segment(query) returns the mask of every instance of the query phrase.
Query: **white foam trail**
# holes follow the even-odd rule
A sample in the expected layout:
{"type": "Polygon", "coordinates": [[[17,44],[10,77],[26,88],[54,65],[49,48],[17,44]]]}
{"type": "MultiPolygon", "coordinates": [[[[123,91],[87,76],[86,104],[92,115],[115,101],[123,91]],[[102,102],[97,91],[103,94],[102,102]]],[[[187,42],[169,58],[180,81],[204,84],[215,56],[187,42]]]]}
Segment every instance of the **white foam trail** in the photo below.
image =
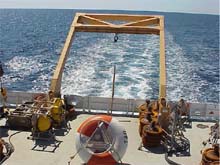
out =
{"type": "Polygon", "coordinates": [[[33,60],[28,59],[30,58],[24,57],[15,56],[14,58],[10,60],[7,64],[8,69],[13,72],[14,72],[19,76],[17,77],[22,77],[22,78],[31,74],[34,74],[39,71],[42,66],[40,63],[36,63],[36,62],[37,61],[33,60]]]}
{"type": "MultiPolygon", "coordinates": [[[[177,100],[181,97],[193,102],[199,102],[198,98],[202,98],[203,93],[201,89],[201,86],[209,83],[205,80],[201,80],[195,73],[195,72],[199,67],[200,64],[198,64],[194,61],[190,61],[190,58],[186,58],[187,56],[185,51],[176,43],[175,42],[172,35],[168,32],[167,31],[166,40],[166,48],[167,72],[167,95],[170,100],[177,100]]],[[[192,54],[188,55],[189,56],[192,54]]]]}
{"type": "Polygon", "coordinates": [[[44,62],[41,60],[46,58],[41,56],[43,55],[37,55],[35,56],[27,57],[19,56],[15,56],[5,64],[7,69],[7,74],[4,75],[4,83],[5,87],[10,86],[10,88],[14,88],[15,90],[26,91],[32,91],[43,92],[47,91],[49,86],[50,80],[49,81],[50,76],[50,72],[53,68],[52,61],[48,61],[52,63],[49,66],[48,63],[44,62]],[[18,84],[23,84],[21,85],[18,84]]]}
{"type": "MultiPolygon", "coordinates": [[[[112,69],[116,64],[116,74],[115,97],[132,98],[158,97],[157,89],[159,88],[159,53],[158,36],[143,36],[119,35],[119,41],[113,44],[113,35],[102,35],[97,39],[96,35],[83,35],[76,37],[75,42],[76,46],[72,49],[66,64],[62,82],[62,94],[69,94],[88,95],[110,97],[112,90],[112,78],[113,74],[112,69]]],[[[207,91],[203,86],[210,86],[208,90],[217,92],[218,84],[212,84],[206,79],[202,79],[196,72],[201,66],[201,62],[190,61],[185,51],[175,42],[171,33],[166,32],[166,53],[167,75],[167,98],[170,100],[177,100],[182,96],[186,99],[193,102],[200,102],[212,98],[216,99],[211,93],[207,95],[207,91]]],[[[7,68],[7,74],[4,75],[4,84],[18,90],[21,86],[21,90],[43,92],[48,91],[52,75],[56,62],[56,60],[50,56],[40,55],[35,55],[26,57],[20,56],[15,56],[5,64],[7,68]]],[[[215,69],[212,65],[205,65],[207,74],[215,69]]]]}
{"type": "MultiPolygon", "coordinates": [[[[158,57],[158,44],[156,44],[158,41],[158,37],[152,36],[149,38],[139,38],[135,40],[129,35],[125,35],[119,36],[119,40],[118,43],[112,43],[112,35],[105,35],[105,36],[92,45],[80,49],[76,51],[72,51],[67,62],[62,82],[62,93],[65,94],[91,95],[109,97],[111,96],[112,84],[112,69],[114,64],[116,64],[116,76],[115,97],[132,98],[145,98],[149,90],[152,90],[149,84],[152,80],[150,78],[146,79],[146,77],[150,77],[154,72],[155,62],[158,57]],[[100,73],[104,77],[99,77],[100,73]],[[141,43],[140,39],[144,40],[141,43]]],[[[78,45],[80,41],[80,38],[75,40],[75,44],[78,45]]],[[[82,38],[86,40],[85,36],[82,38]]]]}

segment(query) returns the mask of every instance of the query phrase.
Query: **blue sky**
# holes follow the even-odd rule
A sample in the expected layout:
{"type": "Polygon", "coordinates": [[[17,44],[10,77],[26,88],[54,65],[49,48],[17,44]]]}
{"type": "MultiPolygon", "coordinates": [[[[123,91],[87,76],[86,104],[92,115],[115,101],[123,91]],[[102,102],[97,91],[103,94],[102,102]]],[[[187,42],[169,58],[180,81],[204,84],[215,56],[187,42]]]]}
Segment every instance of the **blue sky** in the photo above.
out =
{"type": "Polygon", "coordinates": [[[198,13],[215,14],[219,14],[219,0],[0,0],[0,8],[57,8],[80,9],[98,9],[131,10],[155,11],[181,12],[188,13],[198,13]]]}

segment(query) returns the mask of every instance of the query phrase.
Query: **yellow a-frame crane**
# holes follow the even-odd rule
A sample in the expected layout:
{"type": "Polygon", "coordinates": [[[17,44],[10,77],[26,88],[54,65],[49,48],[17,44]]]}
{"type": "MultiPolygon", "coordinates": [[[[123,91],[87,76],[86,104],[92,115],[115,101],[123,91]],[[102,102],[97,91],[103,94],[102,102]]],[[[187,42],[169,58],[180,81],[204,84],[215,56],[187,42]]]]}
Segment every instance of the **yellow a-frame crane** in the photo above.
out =
{"type": "Polygon", "coordinates": [[[166,72],[165,57],[164,22],[164,17],[159,15],[138,15],[116,14],[108,14],[76,13],[72,23],[62,51],[51,81],[50,90],[54,92],[55,95],[60,95],[62,75],[64,68],[73,40],[75,32],[87,32],[114,33],[119,34],[117,33],[138,34],[152,34],[160,36],[160,72],[159,93],[159,97],[166,97],[166,72]],[[122,21],[127,23],[120,24],[115,24],[110,22],[112,21],[122,21]]]}

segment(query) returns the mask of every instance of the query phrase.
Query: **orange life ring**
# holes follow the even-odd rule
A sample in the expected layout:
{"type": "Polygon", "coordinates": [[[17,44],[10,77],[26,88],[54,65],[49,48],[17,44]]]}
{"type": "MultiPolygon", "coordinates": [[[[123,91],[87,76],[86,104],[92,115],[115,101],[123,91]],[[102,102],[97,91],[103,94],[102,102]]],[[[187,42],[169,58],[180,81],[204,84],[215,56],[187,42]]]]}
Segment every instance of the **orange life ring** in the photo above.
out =
{"type": "Polygon", "coordinates": [[[76,138],[76,147],[79,152],[79,155],[84,162],[88,165],[106,164],[111,165],[115,165],[122,157],[124,155],[127,148],[128,141],[127,136],[125,129],[121,126],[119,122],[110,116],[104,115],[97,115],[89,118],[81,124],[77,131],[76,138]],[[107,144],[106,140],[108,140],[107,144]]]}

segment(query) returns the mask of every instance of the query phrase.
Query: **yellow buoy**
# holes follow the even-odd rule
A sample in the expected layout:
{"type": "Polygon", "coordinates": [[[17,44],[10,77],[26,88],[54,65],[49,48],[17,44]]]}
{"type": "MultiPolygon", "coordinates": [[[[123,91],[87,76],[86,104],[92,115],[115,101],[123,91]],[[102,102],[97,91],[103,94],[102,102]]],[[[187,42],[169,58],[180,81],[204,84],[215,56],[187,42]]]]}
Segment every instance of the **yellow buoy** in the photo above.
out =
{"type": "Polygon", "coordinates": [[[53,102],[53,106],[58,106],[58,107],[63,105],[63,100],[60,98],[55,98],[53,102]]]}
{"type": "Polygon", "coordinates": [[[40,115],[38,118],[37,123],[37,127],[40,132],[44,132],[50,129],[51,127],[51,121],[49,117],[45,115],[40,115]]]}
{"type": "Polygon", "coordinates": [[[62,116],[62,108],[57,106],[53,106],[50,111],[52,119],[57,122],[61,122],[62,116]]]}

